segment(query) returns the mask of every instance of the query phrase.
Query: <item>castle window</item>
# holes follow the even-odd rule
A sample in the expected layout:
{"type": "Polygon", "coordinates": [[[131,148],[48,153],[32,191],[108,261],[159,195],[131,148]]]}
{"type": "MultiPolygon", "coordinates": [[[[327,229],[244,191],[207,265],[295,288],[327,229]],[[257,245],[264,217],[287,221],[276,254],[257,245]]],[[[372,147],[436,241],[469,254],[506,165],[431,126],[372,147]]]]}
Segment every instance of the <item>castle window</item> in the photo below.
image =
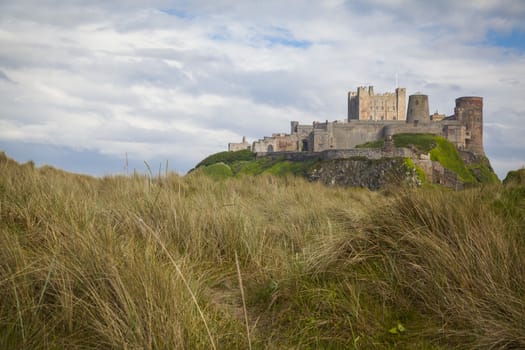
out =
{"type": "Polygon", "coordinates": [[[308,151],[308,142],[307,140],[303,140],[302,143],[302,151],[308,151]]]}

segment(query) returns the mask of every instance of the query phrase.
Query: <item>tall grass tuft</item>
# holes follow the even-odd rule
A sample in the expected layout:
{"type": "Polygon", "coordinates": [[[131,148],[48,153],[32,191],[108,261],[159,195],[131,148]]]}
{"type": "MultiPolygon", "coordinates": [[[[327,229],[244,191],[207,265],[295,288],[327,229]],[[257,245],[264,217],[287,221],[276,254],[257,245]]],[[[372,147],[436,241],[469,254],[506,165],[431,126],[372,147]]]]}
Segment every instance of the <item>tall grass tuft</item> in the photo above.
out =
{"type": "Polygon", "coordinates": [[[456,193],[437,189],[403,190],[383,192],[326,187],[294,177],[248,176],[218,180],[197,172],[182,177],[175,174],[112,176],[99,178],[70,174],[57,169],[16,163],[0,152],[0,348],[69,349],[113,348],[178,349],[284,348],[427,349],[471,348],[513,349],[525,347],[525,236],[525,190],[521,184],[487,186],[456,193]]]}

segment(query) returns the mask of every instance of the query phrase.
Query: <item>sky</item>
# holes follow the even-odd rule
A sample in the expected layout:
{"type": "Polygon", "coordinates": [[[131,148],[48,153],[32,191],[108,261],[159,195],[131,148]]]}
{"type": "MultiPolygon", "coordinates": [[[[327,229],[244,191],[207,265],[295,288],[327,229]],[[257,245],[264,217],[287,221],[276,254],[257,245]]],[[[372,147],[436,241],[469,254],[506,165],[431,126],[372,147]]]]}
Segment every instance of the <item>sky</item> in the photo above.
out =
{"type": "Polygon", "coordinates": [[[176,171],[183,174],[209,154],[227,150],[228,142],[240,142],[244,135],[250,142],[277,132],[289,132],[291,119],[308,125],[314,121],[343,120],[347,117],[347,93],[359,86],[373,85],[376,93],[394,91],[396,84],[407,89],[407,95],[421,93],[429,95],[430,110],[452,115],[456,97],[481,95],[484,99],[484,141],[485,151],[499,177],[504,178],[507,171],[525,166],[525,0],[424,1],[409,0],[243,1],[222,0],[208,1],[179,1],[147,0],[107,1],[1,0],[0,5],[0,150],[20,162],[32,160],[38,165],[46,164],[73,172],[100,176],[146,170],[149,165],[153,172],[176,171]]]}

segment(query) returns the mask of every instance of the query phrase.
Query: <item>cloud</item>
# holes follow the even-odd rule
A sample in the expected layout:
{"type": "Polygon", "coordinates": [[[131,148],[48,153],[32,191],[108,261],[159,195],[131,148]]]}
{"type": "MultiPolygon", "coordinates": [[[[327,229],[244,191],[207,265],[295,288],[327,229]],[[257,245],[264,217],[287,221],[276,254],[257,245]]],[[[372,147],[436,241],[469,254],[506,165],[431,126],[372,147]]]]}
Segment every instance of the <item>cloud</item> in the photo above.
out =
{"type": "Polygon", "coordinates": [[[491,155],[500,175],[523,158],[522,126],[525,115],[521,99],[525,91],[525,57],[520,36],[524,31],[525,4],[520,1],[482,1],[467,3],[449,0],[432,2],[379,0],[346,2],[337,0],[314,3],[295,0],[287,2],[189,1],[54,1],[3,1],[0,7],[0,144],[29,144],[48,145],[55,151],[64,147],[96,164],[96,154],[101,160],[126,154],[132,159],[173,159],[179,171],[184,172],[206,155],[226,149],[228,142],[237,141],[245,134],[251,140],[276,132],[287,132],[290,119],[308,123],[317,120],[333,120],[346,118],[346,92],[360,85],[373,84],[377,91],[393,91],[396,79],[411,93],[420,91],[429,95],[431,109],[452,115],[455,98],[465,95],[484,96],[486,151],[491,155]]]}
{"type": "Polygon", "coordinates": [[[7,75],[2,71],[0,69],[0,80],[5,80],[3,81],[11,82],[11,81],[7,75]]]}

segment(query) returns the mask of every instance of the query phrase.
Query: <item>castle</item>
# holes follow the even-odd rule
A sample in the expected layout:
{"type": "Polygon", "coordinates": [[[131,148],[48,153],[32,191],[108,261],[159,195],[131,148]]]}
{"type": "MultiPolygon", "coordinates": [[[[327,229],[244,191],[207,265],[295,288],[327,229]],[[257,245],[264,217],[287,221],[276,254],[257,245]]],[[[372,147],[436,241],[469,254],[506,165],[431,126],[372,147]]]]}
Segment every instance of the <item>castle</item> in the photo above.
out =
{"type": "Polygon", "coordinates": [[[329,122],[314,122],[310,125],[302,125],[295,121],[291,121],[291,130],[289,134],[280,133],[255,141],[250,145],[243,136],[242,143],[230,143],[228,149],[232,151],[247,149],[262,155],[277,152],[304,152],[315,153],[330,150],[346,150],[353,149],[359,145],[379,140],[385,140],[385,145],[391,144],[392,136],[401,133],[422,133],[433,134],[445,137],[460,150],[479,155],[484,155],[482,135],[483,129],[483,97],[460,97],[455,100],[454,114],[450,116],[436,113],[430,115],[429,111],[428,96],[423,94],[410,95],[406,107],[406,88],[397,88],[394,93],[374,94],[373,86],[367,87],[360,87],[348,94],[348,120],[329,122]]]}

